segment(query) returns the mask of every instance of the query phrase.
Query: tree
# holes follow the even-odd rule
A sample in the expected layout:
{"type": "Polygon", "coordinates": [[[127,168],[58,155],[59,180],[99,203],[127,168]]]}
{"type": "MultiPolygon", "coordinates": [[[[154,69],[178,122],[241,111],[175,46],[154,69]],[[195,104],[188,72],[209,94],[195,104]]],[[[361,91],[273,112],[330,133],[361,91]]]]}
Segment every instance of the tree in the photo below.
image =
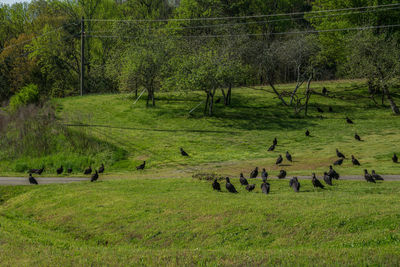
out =
{"type": "MultiPolygon", "coordinates": [[[[385,95],[389,102],[393,113],[397,115],[400,114],[399,110],[391,95],[389,88],[397,81],[400,73],[400,48],[397,42],[392,38],[388,37],[384,34],[375,35],[370,32],[360,32],[348,41],[349,51],[350,51],[347,60],[347,65],[352,77],[362,78],[366,78],[370,86],[373,85],[377,87],[381,92],[382,96],[382,104],[383,106],[385,95]]],[[[374,101],[374,96],[372,93],[371,97],[374,101]]]]}

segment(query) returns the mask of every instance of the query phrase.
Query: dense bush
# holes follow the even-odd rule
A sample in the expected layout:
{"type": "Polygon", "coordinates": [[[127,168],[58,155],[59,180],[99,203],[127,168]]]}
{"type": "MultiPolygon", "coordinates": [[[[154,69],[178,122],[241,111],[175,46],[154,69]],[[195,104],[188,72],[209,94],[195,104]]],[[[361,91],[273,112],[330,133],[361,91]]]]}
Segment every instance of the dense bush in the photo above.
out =
{"type": "Polygon", "coordinates": [[[39,89],[37,85],[33,84],[29,84],[29,85],[24,86],[20,91],[10,98],[10,100],[9,107],[10,111],[15,111],[21,107],[30,104],[37,103],[39,100],[39,89]]]}

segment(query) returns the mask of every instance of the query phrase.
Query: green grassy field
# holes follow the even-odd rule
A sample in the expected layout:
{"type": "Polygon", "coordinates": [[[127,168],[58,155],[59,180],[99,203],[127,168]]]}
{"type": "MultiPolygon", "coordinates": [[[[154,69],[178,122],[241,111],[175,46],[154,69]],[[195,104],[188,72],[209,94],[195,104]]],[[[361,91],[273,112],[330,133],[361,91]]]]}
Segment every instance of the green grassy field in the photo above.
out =
{"type": "Polygon", "coordinates": [[[259,186],[261,181],[257,179],[255,192],[246,192],[236,179],[232,180],[240,194],[227,193],[223,185],[223,192],[213,192],[210,182],[186,178],[172,179],[117,179],[91,183],[87,182],[65,185],[53,185],[32,187],[0,187],[2,202],[0,209],[0,260],[3,265],[41,265],[45,266],[94,265],[223,265],[328,265],[397,266],[400,262],[399,194],[400,186],[399,182],[387,182],[372,184],[356,181],[334,181],[334,186],[324,190],[312,188],[310,180],[301,180],[301,193],[295,193],[288,187],[288,180],[271,180],[271,194],[267,196],[261,193],[259,186]]]}
{"type": "MultiPolygon", "coordinates": [[[[295,116],[292,107],[283,107],[275,95],[268,92],[243,88],[233,89],[233,104],[230,108],[217,103],[214,117],[202,117],[202,105],[190,116],[188,112],[205,98],[202,92],[193,92],[189,94],[165,93],[158,93],[157,107],[145,109],[143,100],[133,106],[133,99],[126,95],[102,95],[68,98],[58,100],[60,117],[66,123],[91,125],[91,127],[70,126],[71,129],[83,131],[89,135],[110,143],[126,151],[126,158],[108,167],[111,172],[121,173],[132,172],[143,160],[147,161],[149,169],[156,170],[169,168],[194,171],[206,169],[229,175],[236,175],[241,171],[249,172],[255,166],[264,167],[275,175],[280,168],[274,164],[278,154],[283,154],[288,150],[293,155],[294,163],[284,167],[291,173],[308,175],[313,171],[322,172],[336,159],[335,148],[339,148],[349,159],[352,153],[360,160],[362,167],[354,168],[348,159],[338,170],[344,174],[362,174],[361,168],[375,168],[385,174],[398,174],[398,166],[391,162],[392,152],[400,152],[399,118],[392,115],[390,109],[377,106],[368,98],[361,82],[326,82],[314,83],[312,88],[319,93],[323,86],[327,86],[334,98],[313,95],[311,99],[309,117],[295,116]],[[266,151],[275,136],[279,142],[275,152],[266,151]],[[178,151],[181,146],[190,154],[190,158],[182,157],[178,151]],[[346,115],[354,120],[355,125],[350,125],[345,122],[346,115]],[[353,139],[356,131],[364,141],[360,142],[353,139]],[[304,133],[306,129],[310,130],[312,137],[306,137],[304,133]],[[317,106],[325,110],[323,114],[317,112],[317,106]],[[330,105],[334,109],[332,113],[327,112],[330,105]]],[[[295,85],[281,85],[280,90],[290,90],[295,85]]]]}
{"type": "MultiPolygon", "coordinates": [[[[336,170],[341,174],[361,174],[364,168],[373,168],[383,174],[398,174],[399,166],[391,162],[392,152],[400,152],[400,118],[393,116],[389,109],[373,105],[364,95],[361,82],[343,81],[314,83],[313,89],[317,91],[326,85],[335,98],[312,95],[309,117],[295,116],[292,109],[283,107],[274,95],[264,91],[240,88],[233,90],[233,107],[217,106],[213,117],[203,117],[201,108],[188,116],[188,111],[199,103],[204,97],[200,91],[188,94],[158,93],[157,107],[146,109],[142,100],[133,106],[133,99],[127,95],[95,95],[55,100],[59,122],[71,125],[66,127],[100,142],[99,153],[94,155],[59,153],[40,158],[31,158],[0,161],[0,172],[7,175],[16,174],[12,167],[19,163],[33,168],[38,164],[46,164],[45,176],[53,176],[58,165],[75,165],[74,175],[82,176],[81,171],[88,163],[97,166],[102,162],[106,162],[106,174],[101,176],[98,183],[83,182],[74,184],[54,185],[0,187],[0,261],[2,265],[69,266],[73,265],[94,266],[168,265],[173,266],[199,265],[208,266],[226,265],[341,266],[400,266],[400,242],[399,209],[400,182],[387,181],[371,184],[362,181],[334,180],[334,186],[322,190],[313,188],[310,179],[301,180],[301,193],[294,193],[288,185],[288,180],[271,179],[271,194],[267,196],[260,192],[260,179],[249,181],[257,183],[255,192],[249,193],[239,185],[238,176],[242,170],[247,178],[254,166],[265,167],[274,177],[281,168],[287,169],[289,175],[309,175],[314,171],[320,176],[336,158],[334,148],[339,148],[347,157],[353,154],[361,161],[362,167],[353,167],[348,159],[336,170]],[[211,172],[230,176],[240,194],[231,194],[225,191],[225,182],[221,182],[224,192],[214,192],[209,181],[193,179],[191,175],[199,172],[211,172]],[[274,166],[275,158],[288,150],[292,153],[294,162],[281,167],[274,166]],[[267,152],[275,135],[279,142],[275,152],[267,152]],[[144,160],[148,163],[146,170],[139,172],[134,168],[144,160]],[[317,106],[327,111],[330,105],[335,112],[319,114],[316,110],[317,106]],[[178,147],[183,147],[191,156],[187,158],[180,155],[178,147]],[[354,119],[355,125],[345,124],[346,115],[354,119]],[[363,138],[363,143],[353,139],[355,131],[363,138]],[[310,129],[312,137],[305,137],[305,129],[310,129]]],[[[289,90],[294,85],[281,85],[278,90],[289,90]]]]}

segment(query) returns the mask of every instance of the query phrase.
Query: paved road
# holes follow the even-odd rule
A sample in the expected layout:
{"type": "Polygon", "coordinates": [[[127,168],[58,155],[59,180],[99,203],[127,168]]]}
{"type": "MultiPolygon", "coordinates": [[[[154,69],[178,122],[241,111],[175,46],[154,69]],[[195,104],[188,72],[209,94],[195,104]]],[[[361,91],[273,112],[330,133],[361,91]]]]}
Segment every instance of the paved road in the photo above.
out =
{"type": "MultiPolygon", "coordinates": [[[[90,181],[90,178],[76,177],[39,177],[35,176],[39,184],[64,184],[69,183],[86,181],[90,181]]],[[[0,177],[0,185],[29,185],[28,177],[0,177]]],[[[364,180],[364,176],[358,176],[355,175],[351,176],[340,176],[340,180],[364,180]]],[[[400,181],[400,175],[381,175],[387,181],[400,181]]],[[[311,176],[296,176],[300,179],[311,179],[311,176]]],[[[293,176],[290,176],[285,179],[287,180],[293,176]]],[[[322,177],[318,176],[319,179],[322,179],[322,177]]],[[[272,177],[272,179],[276,179],[276,177],[272,177]]]]}
{"type": "MultiPolygon", "coordinates": [[[[34,176],[40,185],[41,184],[61,184],[77,182],[85,181],[89,181],[90,179],[91,178],[70,177],[40,177],[34,176]]],[[[28,177],[0,177],[0,185],[29,185],[28,177]]]]}

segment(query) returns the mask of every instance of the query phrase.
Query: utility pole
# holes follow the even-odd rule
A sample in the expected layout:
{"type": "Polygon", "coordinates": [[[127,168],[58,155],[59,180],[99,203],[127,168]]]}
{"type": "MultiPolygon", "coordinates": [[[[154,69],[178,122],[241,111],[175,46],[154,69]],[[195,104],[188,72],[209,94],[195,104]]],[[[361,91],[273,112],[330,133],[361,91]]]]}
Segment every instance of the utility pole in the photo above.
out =
{"type": "Polygon", "coordinates": [[[83,95],[84,87],[84,68],[85,64],[84,47],[85,40],[84,21],[84,17],[82,17],[81,20],[81,57],[80,76],[80,93],[81,97],[83,95]]]}

